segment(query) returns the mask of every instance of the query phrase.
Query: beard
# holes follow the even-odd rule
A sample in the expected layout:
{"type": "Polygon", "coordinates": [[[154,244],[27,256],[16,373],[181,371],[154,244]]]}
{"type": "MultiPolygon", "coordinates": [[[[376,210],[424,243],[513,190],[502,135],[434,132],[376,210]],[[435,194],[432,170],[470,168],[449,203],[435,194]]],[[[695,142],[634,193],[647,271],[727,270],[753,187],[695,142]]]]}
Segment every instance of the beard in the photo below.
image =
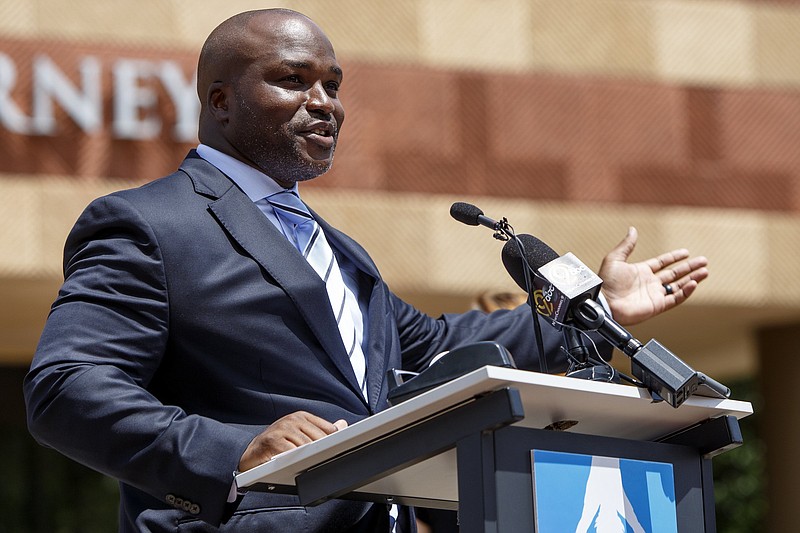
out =
{"type": "Polygon", "coordinates": [[[271,145],[271,155],[267,155],[266,151],[262,152],[264,156],[261,161],[257,161],[260,167],[266,169],[268,164],[271,170],[267,175],[289,182],[297,182],[306,181],[317,177],[328,171],[332,165],[338,134],[334,132],[334,143],[327,158],[322,160],[312,158],[304,146],[306,141],[301,141],[301,136],[297,135],[296,131],[302,131],[303,125],[297,127],[288,123],[281,126],[277,136],[273,137],[276,142],[271,145]]]}
{"type": "Polygon", "coordinates": [[[265,129],[262,125],[265,121],[257,116],[244,98],[239,98],[239,106],[243,114],[235,148],[252,164],[271,178],[291,183],[310,180],[327,172],[331,168],[338,137],[338,129],[333,132],[334,142],[329,154],[325,159],[315,159],[309,155],[306,145],[307,141],[298,133],[306,130],[308,125],[315,120],[309,116],[307,120],[297,118],[275,127],[265,129]]]}

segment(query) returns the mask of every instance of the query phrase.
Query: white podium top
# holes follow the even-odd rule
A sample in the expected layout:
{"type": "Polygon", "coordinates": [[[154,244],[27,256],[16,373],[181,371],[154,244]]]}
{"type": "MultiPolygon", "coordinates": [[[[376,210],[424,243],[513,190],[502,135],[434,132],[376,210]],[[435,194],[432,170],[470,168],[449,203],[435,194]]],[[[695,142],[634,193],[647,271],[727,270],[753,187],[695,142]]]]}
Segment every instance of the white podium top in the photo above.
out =
{"type": "MultiPolygon", "coordinates": [[[[708,419],[730,414],[738,419],[752,414],[752,406],[749,402],[693,396],[676,409],[664,402],[653,403],[647,390],[633,386],[591,381],[501,367],[486,366],[365,419],[333,434],[279,455],[266,463],[236,476],[238,487],[246,487],[255,483],[294,485],[296,476],[308,469],[352,449],[483,393],[508,387],[518,388],[523,403],[525,418],[514,425],[533,428],[542,428],[559,421],[569,420],[578,422],[568,432],[636,440],[653,440],[708,419]]],[[[363,487],[365,492],[411,496],[454,502],[458,501],[455,450],[451,450],[363,487]],[[420,478],[426,481],[421,487],[420,478]]]]}

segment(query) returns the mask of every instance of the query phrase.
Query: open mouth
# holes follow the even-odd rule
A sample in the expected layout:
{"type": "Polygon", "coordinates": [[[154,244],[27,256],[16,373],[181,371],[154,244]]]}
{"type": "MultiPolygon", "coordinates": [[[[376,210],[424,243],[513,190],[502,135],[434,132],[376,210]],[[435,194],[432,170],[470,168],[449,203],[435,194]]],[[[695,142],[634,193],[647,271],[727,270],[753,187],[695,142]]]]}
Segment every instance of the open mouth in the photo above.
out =
{"type": "Polygon", "coordinates": [[[301,135],[307,139],[311,143],[321,148],[328,150],[333,147],[335,140],[332,128],[320,127],[317,127],[301,132],[301,135]]]}

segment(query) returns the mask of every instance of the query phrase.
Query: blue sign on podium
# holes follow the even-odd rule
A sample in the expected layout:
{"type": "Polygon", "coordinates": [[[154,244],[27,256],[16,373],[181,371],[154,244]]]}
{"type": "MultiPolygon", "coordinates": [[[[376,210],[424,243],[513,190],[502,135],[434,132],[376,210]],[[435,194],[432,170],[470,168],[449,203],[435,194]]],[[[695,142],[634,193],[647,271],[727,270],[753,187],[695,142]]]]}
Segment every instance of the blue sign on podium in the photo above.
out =
{"type": "Polygon", "coordinates": [[[534,510],[536,530],[542,532],[608,533],[677,533],[675,489],[672,463],[665,463],[541,450],[532,450],[534,510]]]}

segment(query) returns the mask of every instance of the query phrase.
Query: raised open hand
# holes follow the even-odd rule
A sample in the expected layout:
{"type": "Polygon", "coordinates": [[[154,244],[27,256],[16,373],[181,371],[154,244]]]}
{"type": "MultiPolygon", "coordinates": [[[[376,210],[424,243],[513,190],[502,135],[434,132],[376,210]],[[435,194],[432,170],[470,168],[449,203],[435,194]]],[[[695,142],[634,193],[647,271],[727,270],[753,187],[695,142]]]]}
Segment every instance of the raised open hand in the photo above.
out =
{"type": "Polygon", "coordinates": [[[598,274],[604,281],[602,291],[606,298],[615,320],[622,325],[634,325],[681,304],[694,292],[700,282],[708,277],[707,260],[704,256],[691,257],[687,249],[677,249],[640,262],[629,263],[628,259],[635,247],[638,237],[638,232],[634,227],[630,227],[625,238],[609,252],[603,260],[598,274]]]}

